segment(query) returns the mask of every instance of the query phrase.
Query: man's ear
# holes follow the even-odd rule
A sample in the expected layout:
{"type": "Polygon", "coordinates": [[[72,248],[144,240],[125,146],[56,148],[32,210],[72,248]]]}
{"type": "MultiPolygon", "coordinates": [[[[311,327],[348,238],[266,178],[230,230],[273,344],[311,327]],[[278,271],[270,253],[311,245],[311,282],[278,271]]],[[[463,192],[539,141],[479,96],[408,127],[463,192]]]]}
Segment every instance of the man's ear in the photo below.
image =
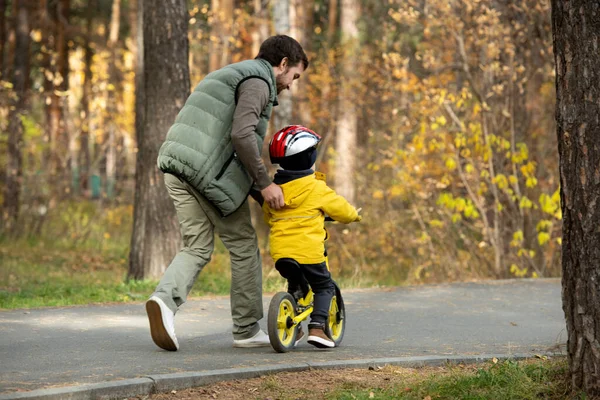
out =
{"type": "Polygon", "coordinates": [[[284,57],[281,61],[279,65],[279,68],[283,71],[285,71],[288,67],[288,61],[289,61],[288,57],[284,57]]]}

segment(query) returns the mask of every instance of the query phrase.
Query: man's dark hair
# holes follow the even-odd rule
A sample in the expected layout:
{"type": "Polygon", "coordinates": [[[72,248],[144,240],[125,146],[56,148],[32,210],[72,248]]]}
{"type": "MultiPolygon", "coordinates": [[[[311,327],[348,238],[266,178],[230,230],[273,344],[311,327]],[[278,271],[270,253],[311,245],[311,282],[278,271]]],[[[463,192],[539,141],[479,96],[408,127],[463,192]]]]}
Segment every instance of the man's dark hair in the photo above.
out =
{"type": "Polygon", "coordinates": [[[308,67],[309,63],[308,59],[301,45],[294,39],[286,35],[277,35],[275,36],[271,36],[262,43],[258,54],[256,58],[260,58],[266,60],[273,66],[278,66],[281,62],[283,58],[288,57],[289,66],[295,66],[302,61],[305,70],[308,67]]]}

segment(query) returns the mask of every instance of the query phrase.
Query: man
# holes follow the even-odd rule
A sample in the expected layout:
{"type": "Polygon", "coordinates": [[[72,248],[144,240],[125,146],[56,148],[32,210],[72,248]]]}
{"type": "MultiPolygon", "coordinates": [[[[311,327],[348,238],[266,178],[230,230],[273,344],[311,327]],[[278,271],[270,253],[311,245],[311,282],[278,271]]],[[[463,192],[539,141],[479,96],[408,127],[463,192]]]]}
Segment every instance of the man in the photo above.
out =
{"type": "Polygon", "coordinates": [[[231,256],[231,311],[233,322],[233,347],[256,347],[269,345],[268,335],[260,329],[258,322],[263,317],[262,298],[262,267],[256,234],[252,225],[247,197],[253,186],[270,206],[278,210],[284,206],[282,189],[270,180],[260,154],[273,106],[277,105],[277,94],[290,87],[308,66],[307,56],[297,41],[285,35],[269,37],[262,45],[256,59],[229,65],[206,76],[195,89],[180,112],[159,152],[158,165],[165,174],[165,184],[174,203],[180,225],[184,246],[172,261],[146,305],[152,339],[162,349],[176,351],[179,347],[174,328],[174,316],[179,306],[184,303],[198,275],[210,259],[214,246],[214,233],[218,233],[231,256]]]}

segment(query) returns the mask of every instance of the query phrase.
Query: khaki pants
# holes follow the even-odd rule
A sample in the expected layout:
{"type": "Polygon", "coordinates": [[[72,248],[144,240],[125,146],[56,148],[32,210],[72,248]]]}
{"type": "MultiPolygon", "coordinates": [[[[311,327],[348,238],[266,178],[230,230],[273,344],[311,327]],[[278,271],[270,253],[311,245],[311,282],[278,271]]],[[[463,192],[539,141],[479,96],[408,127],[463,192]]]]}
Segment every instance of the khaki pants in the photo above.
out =
{"type": "Polygon", "coordinates": [[[190,185],[171,174],[165,174],[165,184],[174,203],[179,221],[184,247],[175,257],[165,272],[153,295],[160,297],[172,311],[176,312],[179,306],[185,302],[190,291],[200,272],[210,260],[214,247],[214,233],[218,234],[230,254],[231,262],[231,283],[230,300],[234,339],[245,339],[254,336],[260,328],[257,322],[263,317],[262,294],[262,264],[256,234],[251,222],[248,200],[234,213],[224,218],[219,215],[218,211],[190,185]]]}

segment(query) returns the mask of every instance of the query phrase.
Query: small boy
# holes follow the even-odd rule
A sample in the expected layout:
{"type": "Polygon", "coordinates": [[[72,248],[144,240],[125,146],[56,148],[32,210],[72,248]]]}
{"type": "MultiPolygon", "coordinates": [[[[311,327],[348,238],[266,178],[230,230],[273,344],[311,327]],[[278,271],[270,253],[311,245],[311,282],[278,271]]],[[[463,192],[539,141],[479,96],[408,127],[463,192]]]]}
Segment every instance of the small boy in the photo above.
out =
{"type": "MultiPolygon", "coordinates": [[[[265,219],[270,227],[270,252],[282,276],[288,280],[288,292],[295,296],[296,300],[306,294],[304,277],[314,292],[314,306],[309,325],[308,343],[320,348],[335,348],[335,342],[328,336],[327,322],[330,303],[336,291],[325,261],[325,242],[327,235],[324,225],[325,214],[338,222],[349,223],[361,220],[358,211],[324,182],[324,175],[312,170],[317,154],[316,147],[322,138],[314,132],[302,126],[295,125],[286,127],[275,134],[269,145],[271,162],[282,167],[275,173],[274,182],[280,186],[284,192],[285,206],[279,210],[274,210],[264,203],[263,208],[265,219]],[[288,266],[285,270],[276,262],[282,259],[294,259],[300,266],[302,274],[288,266]]],[[[299,326],[296,343],[305,335],[299,326]]]]}

